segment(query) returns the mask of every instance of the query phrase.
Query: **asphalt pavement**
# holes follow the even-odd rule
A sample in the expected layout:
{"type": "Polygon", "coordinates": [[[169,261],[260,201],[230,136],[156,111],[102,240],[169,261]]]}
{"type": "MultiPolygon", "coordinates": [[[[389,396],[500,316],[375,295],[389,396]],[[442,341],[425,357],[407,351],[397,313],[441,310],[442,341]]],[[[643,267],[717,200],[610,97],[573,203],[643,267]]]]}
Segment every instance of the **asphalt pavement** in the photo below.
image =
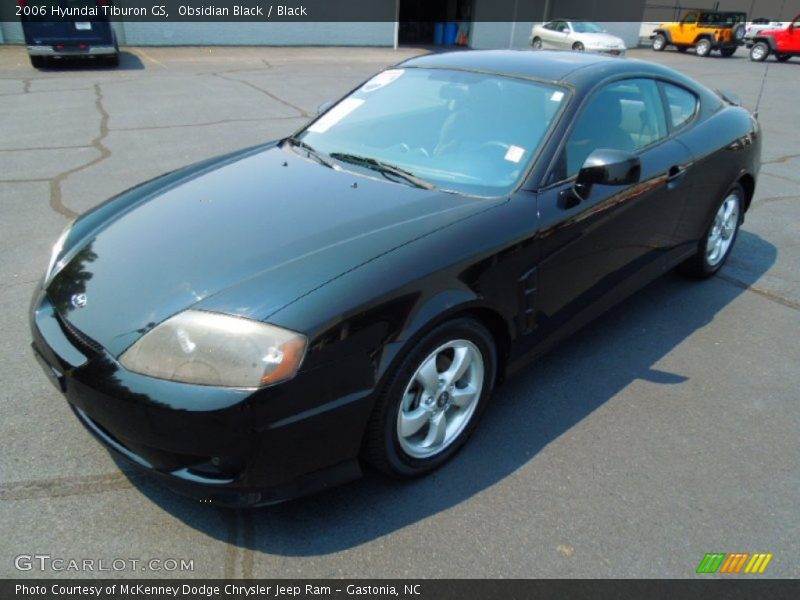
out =
{"type": "Polygon", "coordinates": [[[730,59],[636,49],[630,56],[669,65],[713,87],[731,89],[752,109],[764,84],[759,117],[764,130],[763,165],[752,206],[728,265],[714,278],[697,284],[669,273],[501,387],[472,440],[456,459],[430,477],[406,484],[373,477],[319,495],[256,511],[236,512],[186,500],[141,477],[125,473],[85,431],[31,357],[27,316],[28,302],[46,264],[51,245],[70,218],[134,184],[195,161],[288,134],[304,123],[324,100],[335,99],[380,68],[422,51],[343,48],[125,48],[119,69],[76,66],[35,72],[21,47],[0,47],[0,508],[0,577],[102,576],[115,559],[141,561],[111,574],[123,577],[691,577],[706,552],[767,552],[775,554],[763,578],[800,575],[800,243],[800,138],[798,134],[800,58],[784,64],[750,62],[743,49],[730,59]],[[23,557],[36,554],[65,559],[94,559],[95,571],[53,570],[23,557]],[[193,570],[174,571],[168,559],[192,561],[193,570]]]}

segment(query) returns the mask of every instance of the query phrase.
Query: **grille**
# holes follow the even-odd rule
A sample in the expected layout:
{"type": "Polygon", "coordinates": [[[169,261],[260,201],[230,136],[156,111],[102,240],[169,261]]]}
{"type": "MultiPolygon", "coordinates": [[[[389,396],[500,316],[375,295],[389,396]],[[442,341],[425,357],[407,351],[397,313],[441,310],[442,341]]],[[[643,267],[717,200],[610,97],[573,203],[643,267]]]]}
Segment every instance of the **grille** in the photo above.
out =
{"type": "Polygon", "coordinates": [[[96,354],[101,354],[105,352],[103,346],[85,334],[75,327],[61,315],[57,313],[57,317],[59,322],[69,339],[81,349],[96,354]]]}

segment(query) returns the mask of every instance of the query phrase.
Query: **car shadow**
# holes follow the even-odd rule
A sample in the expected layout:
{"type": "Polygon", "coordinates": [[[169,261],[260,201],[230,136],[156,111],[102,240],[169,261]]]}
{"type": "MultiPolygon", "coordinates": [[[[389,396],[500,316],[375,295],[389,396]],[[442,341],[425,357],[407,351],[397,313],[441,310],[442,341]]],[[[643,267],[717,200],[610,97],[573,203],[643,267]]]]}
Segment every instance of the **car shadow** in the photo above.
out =
{"type": "Polygon", "coordinates": [[[119,66],[110,66],[103,63],[103,61],[96,58],[69,57],[56,59],[50,59],[46,66],[40,69],[41,72],[74,71],[104,71],[137,70],[144,70],[145,66],[138,55],[122,50],[119,53],[119,66]]]}
{"type": "Polygon", "coordinates": [[[368,474],[363,480],[313,496],[273,506],[243,511],[216,509],[178,496],[145,476],[130,477],[142,493],[170,514],[207,535],[259,553],[293,556],[323,555],[351,548],[397,531],[465,501],[503,480],[532,460],[543,449],[639,378],[668,387],[688,380],[685,375],[661,371],[654,365],[699,329],[705,326],[768,270],[778,256],[775,246],[758,236],[743,230],[723,276],[695,283],[673,273],[665,275],[501,385],[471,440],[448,465],[424,478],[403,483],[368,474]]]}

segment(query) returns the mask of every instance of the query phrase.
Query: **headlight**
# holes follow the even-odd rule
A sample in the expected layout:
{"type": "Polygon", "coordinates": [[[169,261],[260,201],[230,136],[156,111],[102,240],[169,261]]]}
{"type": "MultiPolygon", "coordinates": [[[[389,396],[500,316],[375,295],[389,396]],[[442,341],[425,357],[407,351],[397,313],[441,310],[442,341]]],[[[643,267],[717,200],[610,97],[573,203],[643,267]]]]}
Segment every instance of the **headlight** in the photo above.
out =
{"type": "Polygon", "coordinates": [[[286,380],[294,376],[304,357],[307,341],[304,335],[268,324],[248,319],[198,310],[187,310],[168,319],[147,333],[120,356],[120,363],[128,370],[145,375],[179,382],[229,387],[258,387],[286,380]]]}
{"type": "Polygon", "coordinates": [[[54,275],[54,270],[57,261],[63,249],[64,244],[72,228],[74,221],[71,221],[62,232],[52,248],[50,257],[45,274],[43,282],[43,287],[46,287],[54,275]]]}

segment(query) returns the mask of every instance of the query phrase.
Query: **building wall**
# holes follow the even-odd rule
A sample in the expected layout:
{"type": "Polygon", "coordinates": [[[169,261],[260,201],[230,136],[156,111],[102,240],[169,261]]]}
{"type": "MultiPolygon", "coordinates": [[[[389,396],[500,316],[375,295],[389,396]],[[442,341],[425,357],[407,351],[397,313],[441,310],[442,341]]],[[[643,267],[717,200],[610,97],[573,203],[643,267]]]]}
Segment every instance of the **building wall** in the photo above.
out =
{"type": "Polygon", "coordinates": [[[0,22],[0,43],[15,44],[20,44],[24,43],[24,35],[22,29],[21,23],[17,21],[13,22],[0,22]]]}
{"type": "Polygon", "coordinates": [[[259,45],[281,46],[308,45],[380,46],[394,46],[394,22],[290,23],[169,23],[131,22],[123,24],[125,44],[134,46],[157,45],[259,45]]]}
{"type": "MultiPolygon", "coordinates": [[[[393,46],[395,25],[391,22],[291,23],[202,23],[113,22],[119,43],[123,45],[143,46],[198,45],[226,45],[321,46],[393,46]]],[[[20,22],[1,22],[0,27],[0,43],[17,44],[25,43],[20,22]]]]}

